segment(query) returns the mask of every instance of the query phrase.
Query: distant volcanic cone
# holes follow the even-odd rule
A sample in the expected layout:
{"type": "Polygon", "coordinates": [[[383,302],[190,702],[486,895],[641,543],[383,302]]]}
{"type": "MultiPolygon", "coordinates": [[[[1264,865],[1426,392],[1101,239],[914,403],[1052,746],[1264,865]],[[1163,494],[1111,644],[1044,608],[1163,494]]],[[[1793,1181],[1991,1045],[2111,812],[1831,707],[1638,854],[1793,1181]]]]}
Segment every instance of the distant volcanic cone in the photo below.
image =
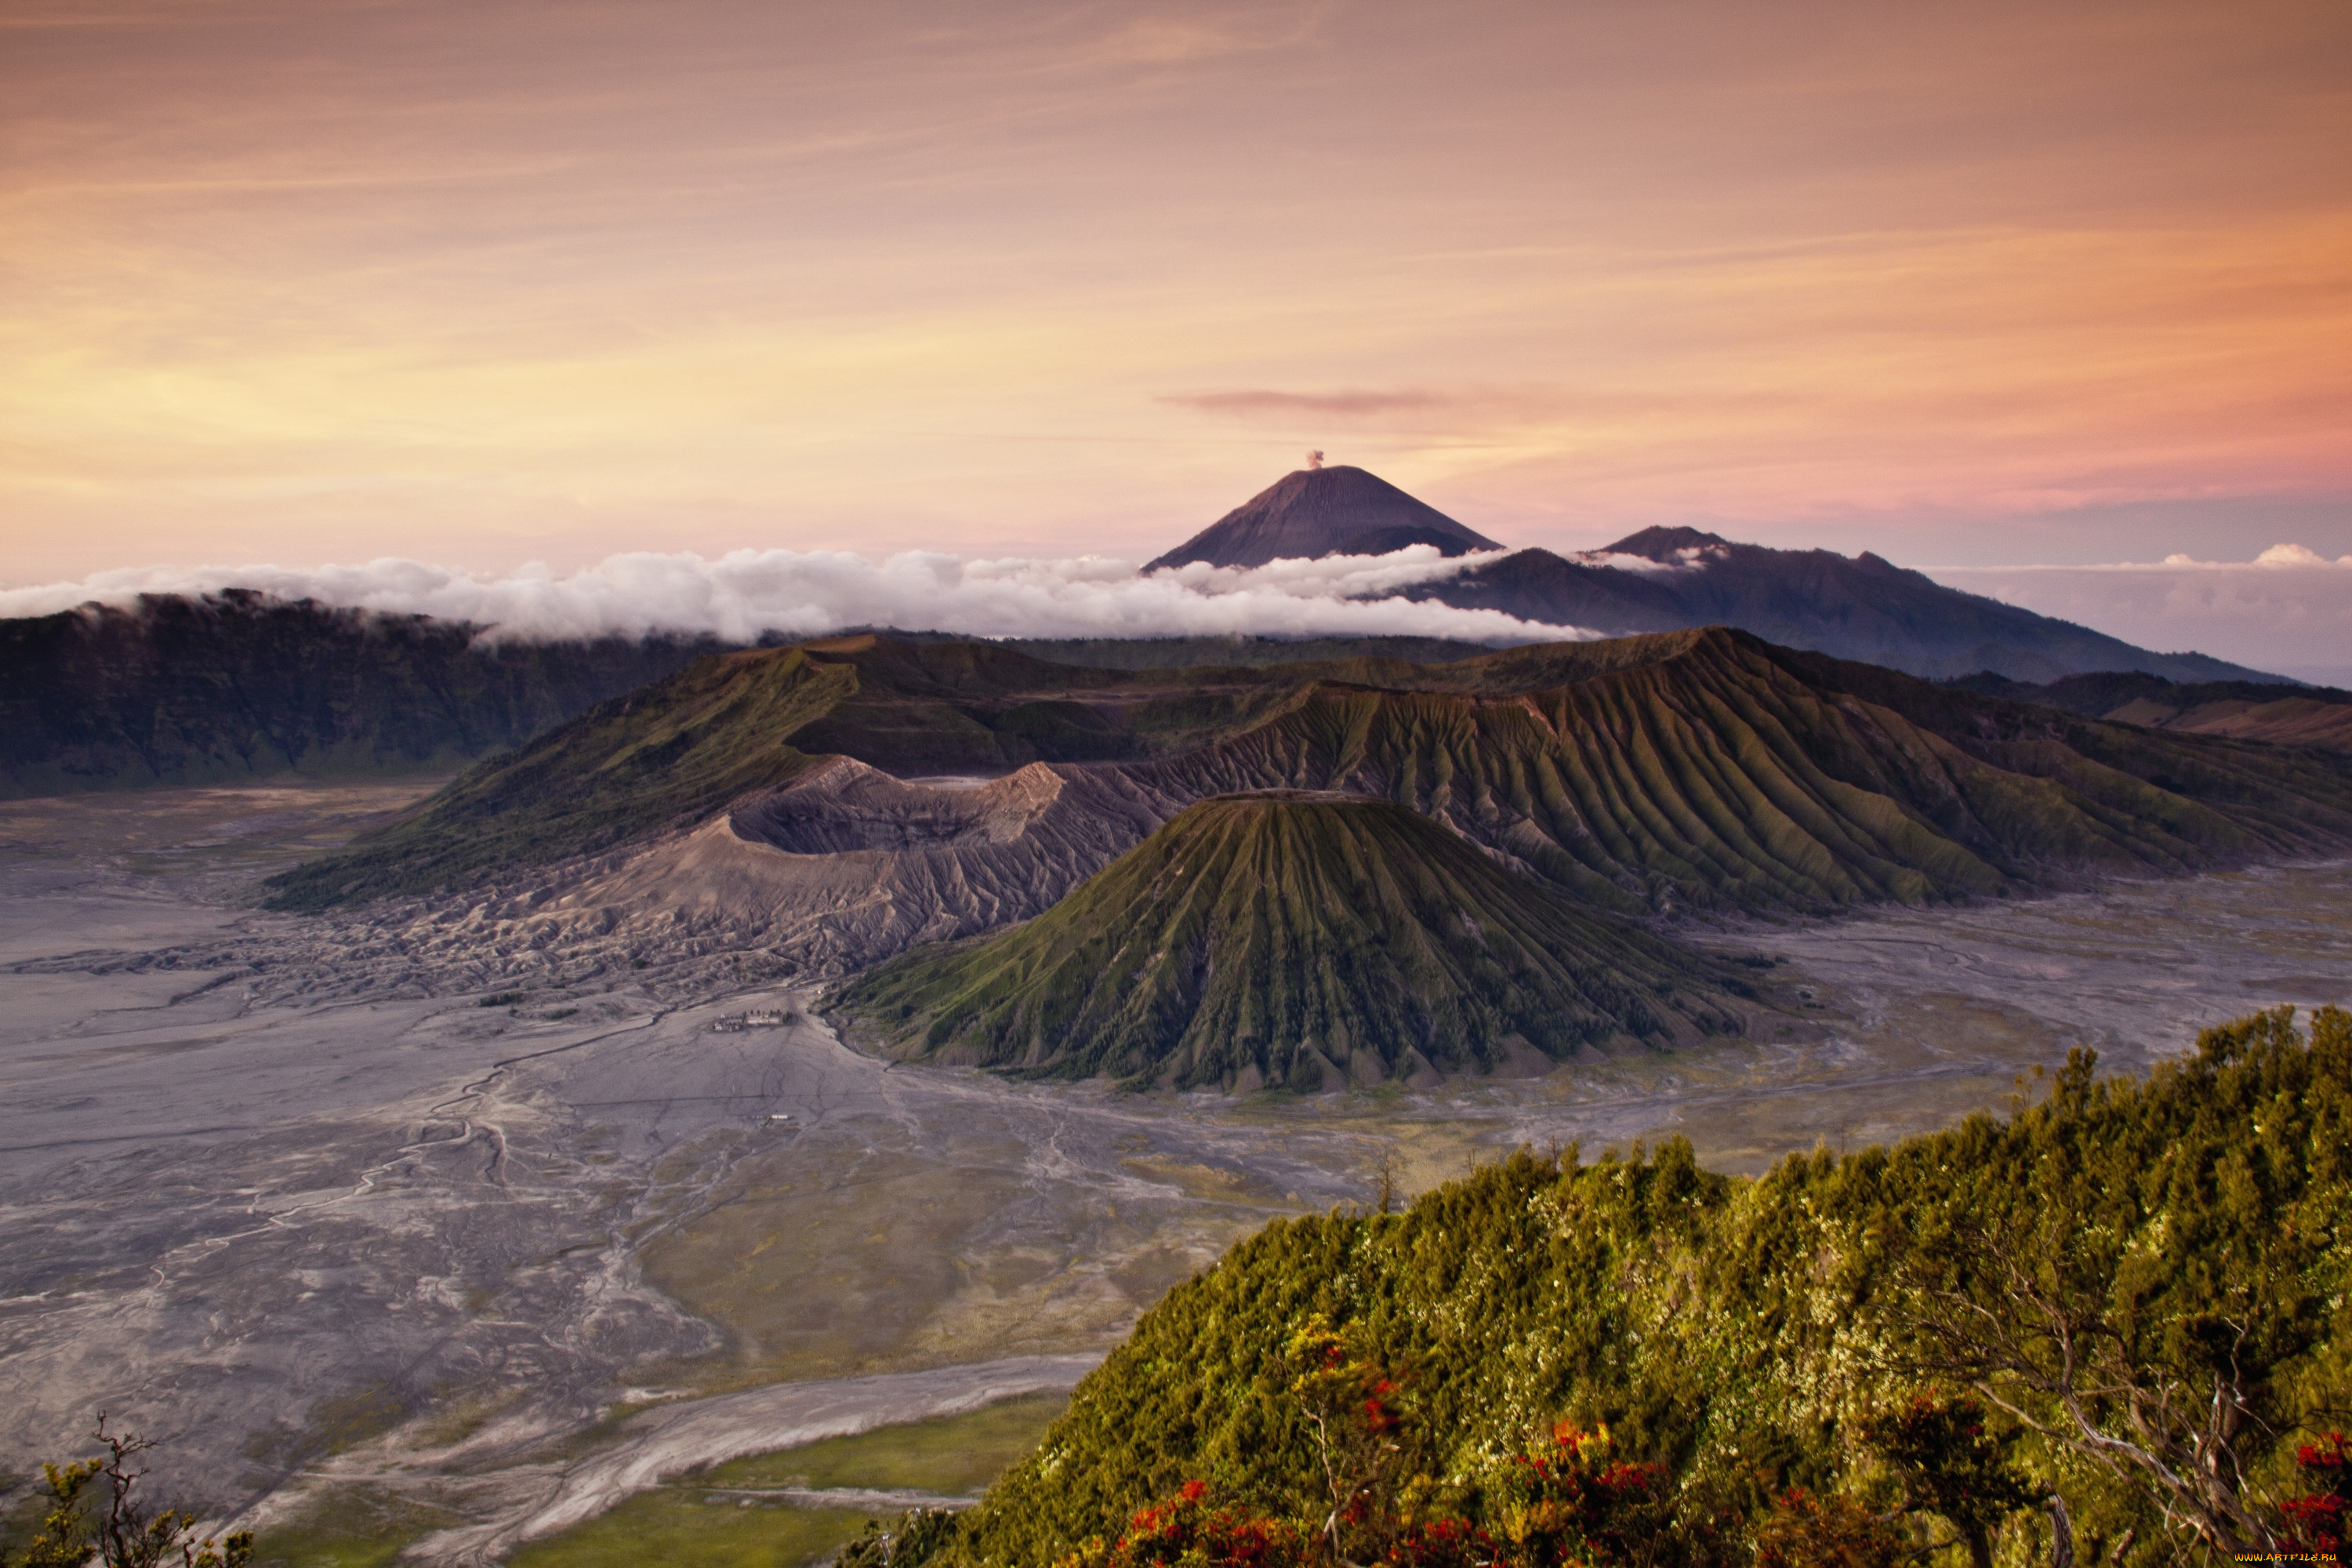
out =
{"type": "Polygon", "coordinates": [[[1275,791],[1199,802],[1036,919],[985,940],[916,951],[866,973],[834,1004],[853,1041],[893,1054],[1068,1078],[1107,1075],[1140,1086],[1320,1089],[1401,1077],[1428,1084],[1443,1070],[1535,1072],[1594,1047],[1675,1041],[1742,1027],[1717,963],[1675,947],[1621,920],[1580,910],[1492,860],[1442,826],[1386,800],[1275,791]]]}
{"type": "Polygon", "coordinates": [[[1447,557],[1502,547],[1360,468],[1344,466],[1294,471],[1181,545],[1147,564],[1146,572],[1202,561],[1218,566],[1255,567],[1277,559],[1312,559],[1339,554],[1382,554],[1419,543],[1433,544],[1447,557]]]}

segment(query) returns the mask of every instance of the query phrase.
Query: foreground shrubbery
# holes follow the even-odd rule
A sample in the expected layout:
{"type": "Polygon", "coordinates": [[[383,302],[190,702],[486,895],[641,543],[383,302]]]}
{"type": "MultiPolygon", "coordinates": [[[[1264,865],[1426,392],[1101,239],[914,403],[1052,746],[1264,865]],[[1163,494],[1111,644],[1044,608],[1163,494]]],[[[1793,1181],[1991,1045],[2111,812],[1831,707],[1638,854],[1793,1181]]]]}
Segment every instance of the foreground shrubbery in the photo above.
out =
{"type": "Polygon", "coordinates": [[[134,1434],[108,1432],[106,1416],[100,1414],[93,1436],[105,1454],[61,1465],[44,1465],[46,1504],[38,1531],[20,1557],[0,1551],[0,1568],[245,1568],[251,1556],[252,1533],[239,1531],[220,1542],[201,1534],[198,1514],[186,1508],[152,1509],[137,1492],[145,1472],[135,1465],[136,1458],[154,1446],[151,1440],[134,1434]]]}
{"type": "Polygon", "coordinates": [[[1887,1568],[1905,1561],[2047,1561],[2127,1568],[2267,1549],[2338,1552],[2352,1394],[2346,1229],[2352,1221],[2352,1015],[2322,1009],[2305,1037],[2284,1008],[2205,1033],[2194,1056],[2141,1081],[2095,1080],[2088,1055],[2074,1058],[2037,1105],[1841,1160],[1819,1152],[1748,1183],[1700,1171],[1685,1143],[1587,1165],[1521,1155],[1425,1196],[1407,1213],[1279,1221],[1164,1300],[1079,1392],[1041,1449],[955,1524],[891,1554],[903,1564],[1551,1564],[1887,1568]]]}

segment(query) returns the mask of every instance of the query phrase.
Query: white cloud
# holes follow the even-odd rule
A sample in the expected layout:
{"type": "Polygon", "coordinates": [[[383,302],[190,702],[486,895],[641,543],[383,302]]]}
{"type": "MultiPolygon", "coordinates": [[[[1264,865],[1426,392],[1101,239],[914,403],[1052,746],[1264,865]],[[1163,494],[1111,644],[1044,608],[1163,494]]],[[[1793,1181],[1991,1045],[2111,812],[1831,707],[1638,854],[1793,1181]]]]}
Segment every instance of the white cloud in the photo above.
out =
{"type": "Polygon", "coordinates": [[[399,558],[320,568],[163,566],[106,572],[76,582],[0,590],[0,617],[53,613],[90,600],[125,605],[142,594],[199,594],[234,587],[377,611],[422,614],[489,626],[496,637],[536,639],[671,631],[750,641],[767,632],[799,637],[868,625],[996,637],[1135,637],[1188,635],[1413,635],[1497,643],[1585,638],[1592,632],[1527,622],[1499,613],[1374,596],[1453,574],[1481,557],[1445,559],[1424,544],[1385,556],[1276,562],[1250,571],[1195,564],[1139,577],[1131,563],[1108,558],[972,560],[913,551],[877,561],[845,552],[739,551],[712,561],[689,553],[625,552],[560,578],[541,565],[488,577],[399,558]]]}
{"type": "Polygon", "coordinates": [[[1659,560],[1639,555],[1602,551],[1576,552],[1568,558],[1581,564],[1653,575],[1676,574],[1706,568],[1727,556],[1729,551],[1722,545],[1685,547],[1672,552],[1668,559],[1659,560]]]}

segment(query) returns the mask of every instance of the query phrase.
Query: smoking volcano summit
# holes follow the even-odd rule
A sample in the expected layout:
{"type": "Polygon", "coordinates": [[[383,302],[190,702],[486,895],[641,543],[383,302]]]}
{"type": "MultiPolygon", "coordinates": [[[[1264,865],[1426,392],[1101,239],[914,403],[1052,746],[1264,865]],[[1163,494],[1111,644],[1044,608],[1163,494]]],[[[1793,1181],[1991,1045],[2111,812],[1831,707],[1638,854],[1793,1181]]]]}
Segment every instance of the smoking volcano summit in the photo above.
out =
{"type": "Polygon", "coordinates": [[[1447,558],[1504,547],[1362,468],[1341,466],[1293,471],[1191,539],[1146,565],[1148,572],[1201,562],[1221,567],[1255,567],[1280,559],[1314,559],[1335,555],[1379,555],[1423,543],[1433,545],[1447,558]]]}

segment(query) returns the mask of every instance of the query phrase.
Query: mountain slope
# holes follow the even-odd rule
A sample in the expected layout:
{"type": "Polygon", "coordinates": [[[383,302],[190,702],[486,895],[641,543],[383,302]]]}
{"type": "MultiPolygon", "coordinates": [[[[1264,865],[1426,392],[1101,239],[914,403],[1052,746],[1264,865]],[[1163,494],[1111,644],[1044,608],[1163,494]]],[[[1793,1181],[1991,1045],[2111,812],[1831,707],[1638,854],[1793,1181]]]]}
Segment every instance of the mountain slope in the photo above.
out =
{"type": "Polygon", "coordinates": [[[862,976],[835,1003],[852,1035],[896,1052],[1066,1078],[1101,1075],[1177,1087],[1285,1085],[1304,1089],[1472,1068],[1488,1072],[1536,1051],[1544,1064],[1611,1041],[1738,1030],[1737,1016],[1719,1005],[1723,968],[1621,922],[1581,911],[1499,866],[1428,819],[1390,803],[1349,796],[1286,792],[1213,798],[1193,805],[1034,921],[971,945],[914,952],[862,976]]]}
{"type": "Polygon", "coordinates": [[[306,863],[272,879],[275,908],[316,909],[347,899],[426,891],[486,868],[539,864],[604,849],[647,832],[691,822],[752,791],[774,786],[811,769],[815,761],[782,741],[835,706],[853,679],[845,667],[824,665],[798,649],[720,655],[632,695],[607,701],[531,745],[479,764],[398,821],[356,842],[342,854],[306,863]]]}
{"type": "Polygon", "coordinates": [[[1395,659],[1350,659],[1307,666],[1113,671],[1059,665],[984,643],[904,641],[861,635],[709,657],[678,674],[598,707],[511,753],[486,760],[400,822],[274,880],[276,908],[314,909],[350,900],[425,892],[651,839],[808,776],[821,756],[850,757],[899,776],[998,774],[1036,761],[1061,763],[1177,753],[1261,721],[1318,678],[1408,679],[1415,667],[1395,659]]]}
{"type": "MultiPolygon", "coordinates": [[[[2263,1412],[2231,1440],[2246,1475],[2287,1478],[2295,1447],[2340,1424],[2352,1321],[2326,1283],[2343,1278],[2337,1231],[2352,1193],[2343,1126],[2352,1110],[2352,1019],[2331,1008],[2308,1018],[2309,1045],[2276,1013],[2207,1032],[2190,1059],[2095,1084],[2087,1057],[2072,1061],[2040,1105],[1841,1158],[1791,1156],[1759,1180],[1727,1179],[1698,1168],[1687,1142],[1586,1163],[1520,1154],[1421,1196],[1405,1214],[1339,1213],[1276,1221],[1162,1300],[1086,1382],[1033,1457],[1000,1479],[929,1563],[1001,1567],[1055,1562],[1191,1481],[1315,1527],[1332,1500],[1293,1346],[1321,1320],[1409,1391],[1403,1414],[1427,1436],[1429,1473],[1472,1476],[1566,1425],[1611,1434],[1612,1459],[1659,1464],[1696,1510],[1733,1509],[1732,1526],[1698,1562],[1753,1563],[1737,1520],[1798,1485],[1890,1507],[1889,1456],[1870,1440],[1873,1423],[1926,1393],[1906,1353],[1949,1352],[1937,1298],[1984,1314],[1985,1342],[2035,1358],[2048,1279],[2137,1390],[2225,1385],[2263,1412]],[[2029,1248],[2041,1273],[2007,1290],[1993,1244],[2029,1248]],[[2233,1335],[2183,1331],[2219,1320],[2233,1335]]],[[[2113,1542],[2128,1531],[2161,1549],[2103,1562],[2164,1562],[2179,1517],[2082,1454],[2054,1457],[2028,1440],[2005,1453],[2039,1480],[2018,1511],[2061,1489],[2084,1538],[2113,1542]]],[[[2063,1405],[2020,1379],[2001,1388],[2048,1429],[2071,1430],[2063,1405]]],[[[2144,1402],[2177,1435],[2200,1413],[2144,1402]]],[[[1948,1521],[1920,1536],[1960,1547],[1948,1521]]],[[[1986,1423],[2005,1448],[2015,1429],[1986,1423]]]]}
{"type": "Polygon", "coordinates": [[[1868,552],[1851,559],[1826,550],[1784,551],[1731,542],[1696,530],[1652,528],[1577,560],[1531,549],[1470,568],[1454,578],[1411,589],[1412,595],[1469,608],[1488,608],[1544,624],[1578,626],[1612,633],[1639,633],[1717,624],[1736,626],[1777,644],[1935,679],[1985,670],[2037,683],[2087,670],[2141,670],[2184,681],[2262,679],[2261,673],[2195,653],[2155,653],[2082,626],[1949,587],[1868,552]]]}
{"type": "Polygon", "coordinates": [[[1336,554],[1383,554],[1418,543],[1433,544],[1446,557],[1500,548],[1493,542],[1361,468],[1341,466],[1292,472],[1182,544],[1145,565],[1146,573],[1201,561],[1219,567],[1255,567],[1277,559],[1311,559],[1336,554]]]}
{"type": "Polygon", "coordinates": [[[1994,700],[1971,700],[1891,672],[1780,650],[1742,634],[1719,629],[1608,643],[1522,649],[1422,672],[1416,691],[1318,683],[1264,724],[1185,756],[1133,770],[1162,793],[1180,797],[1271,787],[1339,789],[1381,796],[1441,820],[1582,899],[1627,910],[1701,908],[1824,911],[1877,900],[1919,901],[2058,885],[2086,868],[2178,870],[2264,854],[2297,854],[2352,841],[2352,765],[2221,742],[2129,730],[1994,700]],[[1648,657],[1595,668],[1608,651],[1648,657]]]}
{"type": "Polygon", "coordinates": [[[1197,799],[1237,792],[1302,788],[1376,796],[1430,817],[1588,906],[1633,915],[1702,910],[1823,912],[1884,900],[1925,901],[2069,885],[2097,870],[2180,870],[2352,847],[2352,760],[2329,752],[2117,725],[1789,650],[1720,628],[1593,643],[1545,645],[1428,668],[1380,659],[1247,670],[1084,671],[993,648],[855,638],[718,658],[480,766],[404,821],[279,880],[280,902],[294,908],[452,886],[534,887],[580,913],[653,920],[673,881],[677,910],[745,942],[787,932],[792,962],[856,967],[921,936],[961,935],[1036,912],[1197,799]],[[851,790],[819,753],[853,758],[883,774],[1001,773],[1016,759],[1051,808],[965,831],[954,790],[877,779],[851,790]],[[583,866],[614,856],[636,867],[624,874],[583,866]]]}
{"type": "Polygon", "coordinates": [[[291,771],[314,775],[374,773],[445,767],[514,744],[603,700],[672,673],[719,646],[706,638],[478,644],[474,626],[269,600],[236,590],[208,597],[146,596],[133,611],[93,605],[52,616],[0,621],[0,797],[146,785],[219,783],[291,771]]]}
{"type": "Polygon", "coordinates": [[[2293,745],[2316,745],[2337,751],[2352,751],[2352,692],[2329,689],[2242,681],[2177,683],[2151,674],[2126,670],[2072,676],[2045,685],[2032,685],[1989,674],[1958,679],[1949,684],[1969,690],[2138,726],[2293,745]]]}

